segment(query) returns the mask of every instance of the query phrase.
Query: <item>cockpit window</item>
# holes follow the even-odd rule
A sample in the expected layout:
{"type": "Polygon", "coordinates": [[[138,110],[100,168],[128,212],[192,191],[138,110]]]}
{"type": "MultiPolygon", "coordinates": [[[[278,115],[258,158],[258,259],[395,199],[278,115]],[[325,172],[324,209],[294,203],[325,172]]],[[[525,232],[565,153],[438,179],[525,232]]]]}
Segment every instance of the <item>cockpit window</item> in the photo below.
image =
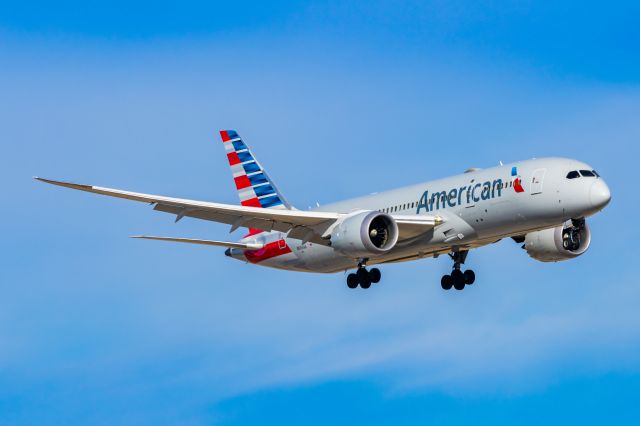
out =
{"type": "Polygon", "coordinates": [[[600,175],[594,170],[592,171],[596,177],[600,177],[600,175]]]}
{"type": "Polygon", "coordinates": [[[594,177],[596,176],[592,171],[588,170],[580,170],[580,174],[584,177],[594,177]]]}
{"type": "Polygon", "coordinates": [[[578,172],[579,171],[572,171],[568,173],[566,177],[568,178],[566,179],[572,179],[579,178],[580,176],[578,172]]]}

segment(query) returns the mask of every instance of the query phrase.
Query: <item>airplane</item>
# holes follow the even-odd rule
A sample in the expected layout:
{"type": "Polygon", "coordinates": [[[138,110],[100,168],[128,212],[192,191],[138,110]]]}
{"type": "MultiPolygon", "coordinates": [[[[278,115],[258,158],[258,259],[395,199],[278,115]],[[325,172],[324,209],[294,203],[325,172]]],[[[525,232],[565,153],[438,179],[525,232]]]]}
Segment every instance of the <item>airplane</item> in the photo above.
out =
{"type": "Polygon", "coordinates": [[[78,190],[152,204],[154,210],[175,215],[175,222],[188,217],[231,225],[230,232],[247,227],[249,232],[236,242],[143,235],[134,238],[226,247],[225,256],[261,266],[301,272],[331,273],[355,270],[346,277],[348,288],[368,288],[382,279],[380,269],[374,266],[448,255],[453,263],[452,272],[441,277],[441,288],[461,290],[475,282],[475,272],[470,269],[461,271],[470,250],[511,238],[525,249],[530,257],[541,262],[556,262],[575,258],[585,253],[591,242],[591,232],[585,219],[604,209],[611,200],[611,193],[603,178],[588,164],[567,158],[544,158],[527,160],[485,169],[471,168],[458,175],[300,211],[289,203],[236,131],[223,129],[220,133],[241,205],[233,205],[146,194],[34,177],[39,181],[78,190]]]}

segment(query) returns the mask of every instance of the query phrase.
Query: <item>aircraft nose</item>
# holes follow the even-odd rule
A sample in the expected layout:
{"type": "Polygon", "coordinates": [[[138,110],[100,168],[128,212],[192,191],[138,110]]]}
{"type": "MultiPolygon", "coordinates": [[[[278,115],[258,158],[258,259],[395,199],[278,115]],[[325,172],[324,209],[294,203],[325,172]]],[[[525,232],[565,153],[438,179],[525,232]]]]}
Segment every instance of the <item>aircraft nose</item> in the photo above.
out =
{"type": "Polygon", "coordinates": [[[593,207],[600,209],[604,208],[611,200],[611,194],[609,189],[603,179],[599,178],[592,185],[590,191],[590,201],[593,207]]]}

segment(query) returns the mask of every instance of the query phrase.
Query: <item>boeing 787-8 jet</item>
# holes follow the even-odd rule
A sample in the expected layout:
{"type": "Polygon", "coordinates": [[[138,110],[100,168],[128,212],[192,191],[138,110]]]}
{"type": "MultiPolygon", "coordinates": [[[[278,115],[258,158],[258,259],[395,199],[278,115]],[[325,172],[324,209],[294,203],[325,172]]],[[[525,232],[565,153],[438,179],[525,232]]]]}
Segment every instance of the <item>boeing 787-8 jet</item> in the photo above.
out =
{"type": "Polygon", "coordinates": [[[485,169],[470,169],[459,175],[348,200],[308,210],[297,210],[287,201],[236,131],[224,130],[220,132],[240,201],[240,206],[160,196],[38,178],[44,182],[79,190],[153,204],[153,209],[175,215],[177,220],[187,217],[229,224],[232,232],[239,228],[248,228],[248,233],[237,242],[138,235],[137,238],[226,247],[225,255],[235,259],[263,266],[295,271],[329,273],[356,269],[346,277],[349,288],[367,288],[381,280],[381,270],[367,266],[449,255],[453,263],[453,271],[441,278],[441,288],[461,290],[475,281],[475,273],[469,269],[461,271],[470,250],[494,243],[504,238],[511,238],[521,245],[532,258],[544,262],[567,260],[582,255],[590,246],[591,234],[585,219],[601,210],[609,203],[611,196],[609,188],[593,167],[576,160],[561,158],[534,159],[485,169]]]}

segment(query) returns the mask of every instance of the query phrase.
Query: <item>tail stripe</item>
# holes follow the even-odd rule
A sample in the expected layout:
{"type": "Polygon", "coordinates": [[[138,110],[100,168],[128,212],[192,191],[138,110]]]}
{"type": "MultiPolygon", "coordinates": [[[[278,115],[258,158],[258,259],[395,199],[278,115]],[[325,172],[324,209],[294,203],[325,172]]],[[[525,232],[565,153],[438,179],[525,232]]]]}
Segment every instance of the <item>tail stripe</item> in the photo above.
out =
{"type": "Polygon", "coordinates": [[[256,174],[248,177],[249,180],[252,186],[256,186],[265,183],[269,182],[261,172],[260,174],[256,174]]]}
{"type": "Polygon", "coordinates": [[[238,138],[238,134],[235,131],[231,130],[222,130],[220,132],[223,142],[226,142],[232,140],[230,139],[234,139],[238,138]]]}
{"type": "Polygon", "coordinates": [[[263,207],[261,203],[258,199],[259,198],[252,198],[250,199],[241,201],[241,205],[243,206],[256,207],[263,207]]]}
{"type": "Polygon", "coordinates": [[[244,175],[234,178],[234,179],[236,187],[238,190],[252,186],[251,185],[251,183],[249,179],[246,175],[244,175]]]}
{"type": "Polygon", "coordinates": [[[261,170],[260,168],[255,161],[251,161],[253,162],[243,163],[243,167],[246,173],[248,174],[260,172],[261,170]]]}
{"type": "Polygon", "coordinates": [[[251,155],[248,151],[243,151],[241,152],[237,152],[236,154],[239,159],[239,161],[243,163],[246,162],[253,160],[252,156],[251,155]]]}
{"type": "Polygon", "coordinates": [[[267,184],[256,187],[254,187],[255,194],[259,197],[266,195],[274,194],[275,196],[275,192],[271,185],[267,184]]]}
{"type": "Polygon", "coordinates": [[[242,162],[241,161],[238,156],[235,152],[231,152],[227,154],[227,155],[230,166],[233,166],[242,162]]]}
{"type": "Polygon", "coordinates": [[[230,165],[236,188],[242,205],[246,206],[268,208],[288,208],[283,201],[277,190],[253,155],[250,150],[235,131],[231,130],[222,130],[220,133],[227,155],[229,165],[230,165]]]}
{"type": "Polygon", "coordinates": [[[248,150],[247,146],[246,146],[242,140],[238,139],[239,140],[235,140],[231,141],[235,150],[238,151],[244,150],[248,150]]]}

